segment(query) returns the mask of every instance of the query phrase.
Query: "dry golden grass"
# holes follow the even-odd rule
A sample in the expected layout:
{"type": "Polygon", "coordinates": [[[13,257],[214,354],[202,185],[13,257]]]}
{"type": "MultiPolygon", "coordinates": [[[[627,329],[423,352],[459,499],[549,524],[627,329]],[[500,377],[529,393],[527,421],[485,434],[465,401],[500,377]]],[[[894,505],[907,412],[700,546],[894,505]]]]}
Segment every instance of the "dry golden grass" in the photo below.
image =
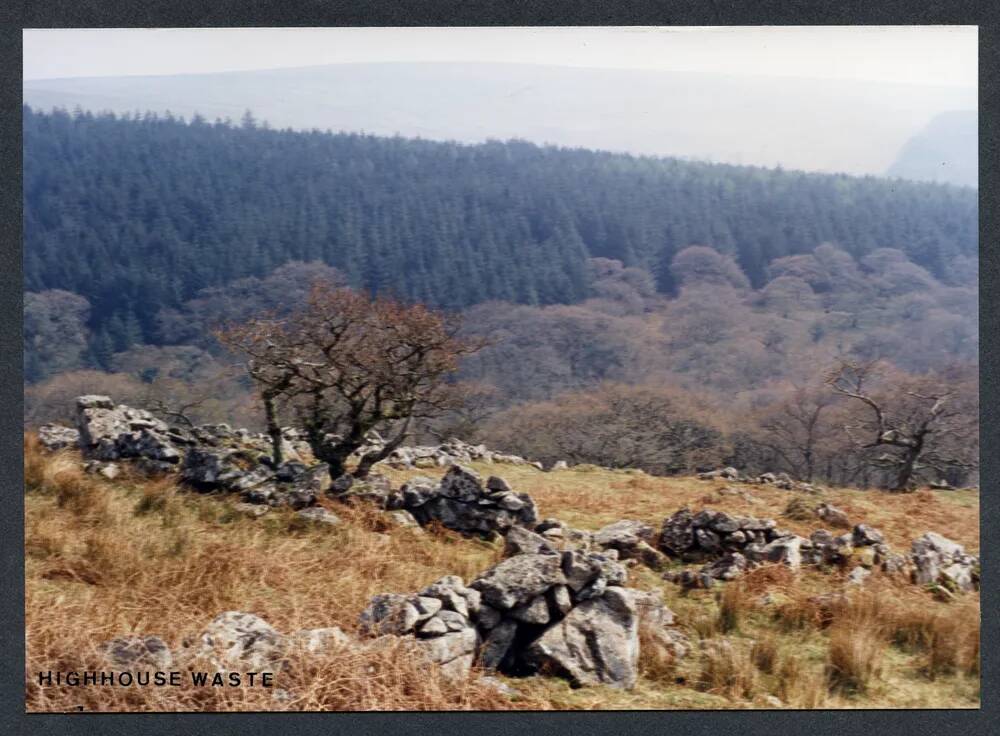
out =
{"type": "Polygon", "coordinates": [[[736,699],[750,699],[755,695],[757,684],[757,672],[749,652],[745,648],[726,639],[721,639],[710,643],[701,651],[702,667],[698,683],[698,687],[712,693],[736,699]]]}
{"type": "MultiPolygon", "coordinates": [[[[937,602],[923,590],[876,576],[868,586],[876,603],[853,592],[848,602],[819,606],[808,599],[841,586],[841,575],[808,571],[796,575],[783,566],[769,564],[718,591],[682,591],[641,567],[630,572],[632,586],[661,590],[695,646],[688,658],[677,661],[644,630],[639,685],[629,693],[605,688],[572,689],[562,680],[540,677],[511,681],[520,696],[510,699],[477,681],[450,683],[402,649],[368,650],[294,659],[275,684],[292,695],[287,701],[259,688],[39,688],[28,679],[28,710],[309,710],[557,708],[702,708],[751,707],[769,693],[791,707],[975,707],[978,703],[978,593],[951,603],[937,602]],[[879,646],[892,656],[864,694],[828,690],[827,669],[838,624],[862,613],[875,621],[879,646]],[[698,647],[698,640],[716,641],[724,634],[733,643],[730,651],[698,647]]],[[[358,614],[377,592],[415,590],[448,573],[470,578],[499,559],[500,545],[462,537],[444,529],[413,530],[390,526],[384,515],[366,506],[345,507],[324,501],[345,523],[332,527],[304,523],[290,512],[276,511],[254,520],[233,509],[233,500],[183,491],[169,481],[124,476],[112,482],[83,473],[77,453],[44,453],[32,437],[25,438],[26,515],[26,639],[28,672],[98,668],[98,647],[110,638],[135,633],[161,636],[173,649],[225,609],[256,613],[282,632],[335,625],[355,632],[358,614]]],[[[497,473],[536,499],[541,513],[589,530],[626,517],[657,525],[681,506],[702,509],[700,499],[720,485],[686,478],[657,479],[640,473],[595,470],[542,473],[530,467],[476,466],[483,474],[497,473]]],[[[882,529],[894,547],[906,549],[913,538],[930,528],[978,550],[978,500],[972,493],[895,495],[829,489],[821,498],[882,529]]],[[[723,495],[713,506],[734,514],[779,517],[790,494],[767,487],[752,487],[753,499],[723,495]]],[[[805,535],[821,523],[781,519],[781,524],[805,535]]],[[[414,475],[440,476],[441,471],[388,471],[395,484],[414,475]]]]}

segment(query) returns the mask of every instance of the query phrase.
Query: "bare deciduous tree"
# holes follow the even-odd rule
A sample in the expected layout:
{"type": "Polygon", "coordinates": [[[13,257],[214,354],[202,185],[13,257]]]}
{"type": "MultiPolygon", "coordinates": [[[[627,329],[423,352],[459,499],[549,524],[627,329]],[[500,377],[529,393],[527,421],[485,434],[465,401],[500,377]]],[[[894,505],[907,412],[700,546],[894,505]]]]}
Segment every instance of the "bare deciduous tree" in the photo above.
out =
{"type": "Polygon", "coordinates": [[[792,474],[808,482],[812,482],[824,449],[834,428],[828,417],[837,397],[815,387],[794,386],[784,400],[769,408],[758,417],[757,423],[761,430],[759,442],[770,450],[786,464],[792,474]]]}
{"type": "Polygon", "coordinates": [[[329,465],[332,478],[344,473],[346,459],[363,446],[372,429],[387,437],[383,448],[365,453],[354,473],[363,478],[374,464],[384,458],[403,442],[415,419],[431,417],[452,406],[454,399],[448,381],[462,356],[478,346],[458,337],[457,321],[421,305],[408,305],[383,297],[373,299],[359,292],[318,283],[313,287],[305,306],[284,317],[260,317],[219,331],[221,341],[246,355],[248,372],[260,390],[276,463],[282,462],[279,403],[293,409],[316,457],[329,465]]]}
{"type": "Polygon", "coordinates": [[[968,396],[961,391],[960,382],[936,376],[896,379],[888,388],[875,386],[876,379],[883,377],[884,369],[877,361],[865,362],[841,361],[825,378],[834,391],[860,404],[861,413],[844,428],[859,448],[886,448],[887,452],[875,458],[876,464],[891,471],[894,476],[889,488],[898,491],[909,491],[921,470],[932,469],[942,476],[951,468],[975,468],[975,430],[978,420],[977,414],[968,396]]]}

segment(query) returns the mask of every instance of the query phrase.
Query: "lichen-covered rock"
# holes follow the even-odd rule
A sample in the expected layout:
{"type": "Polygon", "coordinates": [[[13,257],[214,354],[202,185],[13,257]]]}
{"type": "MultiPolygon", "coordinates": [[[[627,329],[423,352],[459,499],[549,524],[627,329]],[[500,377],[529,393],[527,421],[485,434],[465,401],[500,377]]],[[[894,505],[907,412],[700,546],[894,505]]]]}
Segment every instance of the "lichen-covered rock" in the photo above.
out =
{"type": "Polygon", "coordinates": [[[802,561],[801,549],[804,539],[797,536],[789,536],[776,539],[765,546],[763,550],[764,558],[771,562],[782,563],[793,569],[798,569],[802,561]]]}
{"type": "Polygon", "coordinates": [[[639,639],[638,634],[638,615],[633,598],[622,588],[608,588],[602,596],[589,599],[576,606],[558,623],[549,628],[526,648],[521,657],[523,662],[537,671],[557,673],[566,677],[576,686],[603,684],[626,689],[634,687],[638,674],[639,639]]]}
{"type": "Polygon", "coordinates": [[[46,424],[41,426],[38,431],[39,442],[49,451],[56,451],[69,448],[72,449],[79,447],[80,438],[80,434],[78,430],[68,427],[50,424],[46,424]]]}
{"type": "Polygon", "coordinates": [[[296,516],[310,522],[329,525],[333,526],[341,523],[341,519],[334,513],[322,507],[316,506],[302,509],[296,512],[296,516]]]}
{"type": "Polygon", "coordinates": [[[305,629],[297,631],[288,638],[290,646],[299,648],[310,654],[320,653],[354,645],[355,641],[338,626],[312,629],[305,629]]]}
{"type": "Polygon", "coordinates": [[[655,530],[649,525],[639,521],[623,520],[608,525],[595,532],[592,538],[595,545],[604,549],[613,549],[618,551],[620,559],[630,559],[635,560],[655,570],[663,567],[667,561],[664,555],[652,547],[651,543],[655,541],[655,530]]]}
{"type": "Polygon", "coordinates": [[[558,548],[552,541],[540,535],[519,526],[514,526],[508,532],[505,538],[503,556],[508,557],[520,554],[558,554],[558,548]]]}
{"type": "Polygon", "coordinates": [[[939,584],[950,590],[957,591],[970,591],[975,589],[979,582],[979,559],[966,554],[963,546],[934,532],[927,532],[912,543],[910,556],[913,566],[912,578],[914,583],[921,585],[939,584]]]}
{"type": "MultiPolygon", "coordinates": [[[[567,580],[563,572],[562,557],[558,555],[544,554],[523,554],[506,559],[483,573],[470,583],[470,587],[481,592],[483,602],[497,609],[508,610],[528,603],[554,586],[566,584],[567,580]]],[[[593,571],[590,580],[597,576],[597,571],[593,571]]]]}
{"type": "Polygon", "coordinates": [[[850,527],[849,519],[846,512],[827,503],[822,503],[817,507],[816,512],[817,516],[823,521],[833,527],[846,528],[850,527]]]}
{"type": "MultiPolygon", "coordinates": [[[[398,636],[413,632],[415,626],[422,618],[421,613],[408,596],[394,593],[377,594],[359,616],[359,629],[362,634],[376,636],[389,634],[398,636]]],[[[429,614],[423,618],[430,618],[429,614]]]]}
{"type": "Polygon", "coordinates": [[[327,495],[339,501],[347,503],[356,502],[370,503],[382,508],[389,508],[389,500],[393,493],[390,481],[387,477],[377,474],[370,474],[365,478],[361,479],[348,475],[342,476],[332,483],[326,491],[327,495]]]}
{"type": "Polygon", "coordinates": [[[194,643],[194,650],[188,653],[195,658],[204,658],[219,671],[273,671],[281,666],[286,650],[286,639],[265,621],[256,615],[238,611],[229,611],[221,614],[211,621],[194,643]]]}
{"type": "Polygon", "coordinates": [[[701,574],[706,575],[716,580],[730,581],[736,578],[743,574],[748,568],[748,562],[745,556],[737,552],[728,553],[716,560],[705,565],[700,571],[701,574]]]}
{"type": "Polygon", "coordinates": [[[852,542],[855,547],[870,545],[880,544],[884,542],[884,536],[880,531],[865,524],[859,524],[854,527],[852,534],[852,542]]]}
{"type": "Polygon", "coordinates": [[[453,679],[461,679],[468,676],[475,660],[479,637],[478,633],[474,627],[467,627],[457,631],[452,631],[436,637],[416,640],[416,645],[428,661],[439,665],[441,671],[444,676],[453,679]]]}
{"type": "Polygon", "coordinates": [[[667,554],[674,557],[680,557],[687,551],[693,547],[695,541],[694,537],[693,516],[689,509],[685,508],[676,512],[663,522],[659,541],[660,549],[667,554]]]}
{"type": "Polygon", "coordinates": [[[229,489],[247,473],[250,460],[237,450],[219,449],[205,447],[191,448],[186,454],[181,472],[183,480],[198,490],[209,491],[229,489]]]}
{"type": "Polygon", "coordinates": [[[173,657],[169,648],[163,640],[156,636],[127,636],[113,639],[105,643],[101,648],[108,662],[114,667],[119,667],[131,670],[151,669],[157,671],[169,671],[173,665],[173,657]]]}

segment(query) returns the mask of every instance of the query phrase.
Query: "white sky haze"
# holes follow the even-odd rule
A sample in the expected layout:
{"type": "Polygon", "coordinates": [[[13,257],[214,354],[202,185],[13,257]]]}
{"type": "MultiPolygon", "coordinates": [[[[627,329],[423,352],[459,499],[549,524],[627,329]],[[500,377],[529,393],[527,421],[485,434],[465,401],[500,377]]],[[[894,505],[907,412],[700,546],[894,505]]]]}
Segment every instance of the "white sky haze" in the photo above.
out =
{"type": "Polygon", "coordinates": [[[687,27],[424,28],[143,29],[28,29],[24,31],[24,79],[31,80],[66,77],[187,74],[361,62],[504,62],[589,67],[647,69],[757,75],[850,79],[972,87],[977,84],[977,28],[971,26],[811,27],[687,27]]]}

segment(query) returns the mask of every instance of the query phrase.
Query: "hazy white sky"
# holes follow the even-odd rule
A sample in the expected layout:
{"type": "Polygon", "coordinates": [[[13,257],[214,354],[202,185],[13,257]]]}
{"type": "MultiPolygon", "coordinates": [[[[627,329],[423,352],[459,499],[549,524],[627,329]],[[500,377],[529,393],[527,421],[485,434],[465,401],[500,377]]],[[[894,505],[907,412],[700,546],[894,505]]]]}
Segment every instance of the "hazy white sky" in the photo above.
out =
{"type": "Polygon", "coordinates": [[[838,78],[968,86],[977,85],[977,27],[966,26],[738,27],[717,28],[647,27],[475,28],[98,29],[44,29],[24,31],[24,79],[69,77],[199,73],[358,62],[397,61],[466,61],[509,62],[609,68],[637,68],[823,78],[838,78]]]}

